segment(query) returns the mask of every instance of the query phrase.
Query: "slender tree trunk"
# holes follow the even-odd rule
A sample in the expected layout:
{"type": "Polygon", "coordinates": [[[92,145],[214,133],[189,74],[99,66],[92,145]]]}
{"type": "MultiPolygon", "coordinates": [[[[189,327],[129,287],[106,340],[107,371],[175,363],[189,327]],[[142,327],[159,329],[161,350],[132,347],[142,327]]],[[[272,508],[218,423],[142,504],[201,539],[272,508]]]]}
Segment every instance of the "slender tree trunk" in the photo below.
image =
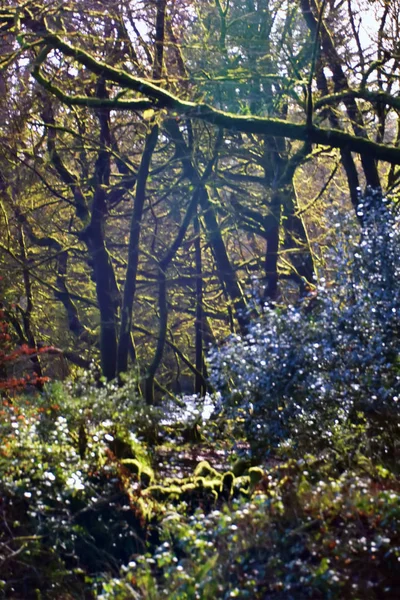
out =
{"type": "Polygon", "coordinates": [[[303,278],[311,282],[314,276],[314,267],[312,255],[306,229],[301,217],[296,214],[298,209],[296,193],[294,186],[293,179],[296,168],[309,150],[309,145],[307,144],[289,160],[286,145],[284,140],[266,138],[264,142],[264,162],[265,184],[267,189],[272,189],[272,195],[270,205],[270,213],[265,220],[264,228],[266,235],[267,244],[264,269],[266,282],[264,297],[275,301],[279,293],[278,286],[279,277],[278,270],[278,256],[282,229],[286,249],[295,251],[290,254],[291,262],[299,281],[301,293],[304,286],[303,278]]]}
{"type": "Polygon", "coordinates": [[[280,192],[275,192],[272,196],[270,206],[270,214],[267,221],[268,225],[266,229],[266,251],[264,263],[265,282],[264,299],[275,301],[278,295],[278,269],[277,265],[278,257],[282,207],[280,192]]]}
{"type": "Polygon", "coordinates": [[[152,362],[149,368],[145,386],[145,395],[147,404],[152,405],[154,404],[154,380],[156,372],[161,362],[163,356],[165,345],[167,330],[168,319],[167,298],[166,274],[160,266],[158,274],[158,295],[159,317],[159,334],[158,334],[156,351],[152,362]]]}
{"type": "Polygon", "coordinates": [[[283,215],[285,218],[285,239],[284,244],[286,249],[295,251],[291,256],[291,261],[300,280],[301,291],[304,292],[304,279],[311,284],[314,278],[314,264],[307,233],[302,218],[296,214],[298,207],[296,192],[292,181],[285,193],[286,199],[283,203],[283,215]],[[292,201],[295,197],[295,202],[292,201]]]}
{"type": "Polygon", "coordinates": [[[55,297],[62,303],[66,311],[69,329],[77,339],[89,345],[96,345],[97,341],[94,334],[89,331],[82,323],[80,319],[77,307],[71,298],[70,293],[66,284],[68,257],[67,251],[63,251],[60,244],[59,252],[60,253],[57,258],[57,277],[56,282],[58,290],[54,292],[55,297]]]}
{"type": "Polygon", "coordinates": [[[244,294],[238,281],[232,265],[229,259],[218,222],[207,190],[203,187],[200,197],[200,203],[206,228],[208,240],[212,248],[215,261],[217,265],[219,277],[225,287],[226,292],[233,305],[237,322],[242,333],[246,332],[248,324],[247,306],[244,298],[244,294]]]}
{"type": "MultiPolygon", "coordinates": [[[[342,67],[342,61],[336,50],[332,37],[323,20],[321,20],[320,25],[321,44],[324,56],[333,74],[333,79],[335,87],[335,92],[339,92],[345,90],[349,87],[347,79],[342,67]]],[[[355,135],[362,138],[368,139],[363,117],[354,98],[349,97],[343,101],[355,135]]],[[[378,190],[381,187],[379,175],[375,158],[365,153],[361,155],[361,161],[366,180],[367,185],[378,190]]],[[[317,17],[319,10],[314,0],[301,0],[300,4],[304,18],[310,30],[314,36],[317,35],[318,27],[317,17]]]]}
{"type": "Polygon", "coordinates": [[[197,214],[193,221],[195,237],[195,265],[196,287],[196,306],[195,329],[195,364],[197,371],[195,378],[195,393],[203,396],[206,391],[204,384],[204,377],[201,376],[204,367],[203,344],[203,284],[202,261],[200,230],[200,226],[197,214]]]}
{"type": "MultiPolygon", "coordinates": [[[[110,133],[110,117],[108,109],[98,109],[96,113],[100,126],[100,147],[95,165],[95,190],[92,205],[91,221],[83,236],[88,246],[93,267],[96,291],[100,312],[100,348],[102,373],[109,381],[116,377],[117,355],[117,317],[120,298],[114,270],[107,248],[105,234],[105,220],[107,213],[107,198],[106,189],[109,185],[111,168],[110,159],[111,138],[110,133]]],[[[97,83],[96,95],[100,98],[108,98],[108,93],[104,79],[100,77],[97,83]]]]}
{"type": "MultiPolygon", "coordinates": [[[[25,242],[25,238],[22,225],[19,225],[18,238],[21,254],[21,258],[24,265],[23,268],[23,274],[26,302],[26,308],[22,313],[24,332],[29,347],[37,351],[37,346],[32,326],[32,315],[34,306],[33,301],[33,296],[30,273],[27,265],[28,259],[25,242]]],[[[40,380],[36,383],[36,387],[41,391],[43,388],[43,384],[40,379],[43,375],[40,360],[36,352],[31,357],[31,361],[33,365],[33,369],[36,377],[40,380]]]]}
{"type": "MultiPolygon", "coordinates": [[[[136,291],[137,275],[142,217],[145,199],[146,186],[152,157],[158,140],[159,129],[158,124],[154,124],[147,136],[136,183],[136,190],[133,213],[131,223],[128,256],[128,264],[123,299],[117,366],[118,373],[126,372],[128,368],[129,349],[133,349],[133,355],[135,355],[132,337],[132,318],[133,304],[136,291]]],[[[166,0],[157,0],[157,8],[155,28],[155,45],[153,69],[153,78],[156,80],[161,79],[163,68],[165,26],[166,0]]]]}
{"type": "MultiPolygon", "coordinates": [[[[340,152],[342,164],[346,174],[351,200],[353,206],[356,211],[358,203],[358,191],[360,184],[357,169],[354,160],[350,151],[346,149],[341,149],[340,152]]],[[[317,88],[324,96],[329,94],[328,84],[323,69],[321,62],[317,60],[316,75],[317,88]]],[[[340,130],[341,126],[340,122],[334,110],[329,106],[326,111],[330,126],[336,129],[340,130]]]]}
{"type": "Polygon", "coordinates": [[[106,247],[104,233],[105,193],[101,186],[98,186],[94,197],[92,211],[92,218],[86,240],[90,253],[96,288],[96,293],[99,305],[100,317],[100,349],[102,374],[109,380],[115,378],[117,361],[117,334],[116,309],[118,300],[115,296],[114,279],[115,275],[111,261],[106,247]]]}
{"type": "Polygon", "coordinates": [[[159,289],[158,301],[159,307],[159,333],[155,355],[149,369],[145,387],[146,389],[146,399],[148,404],[154,404],[154,380],[156,372],[162,359],[166,338],[168,322],[167,299],[166,274],[169,266],[182,244],[189,226],[197,209],[199,194],[199,190],[195,189],[178,232],[173,243],[159,263],[158,285],[159,289]]]}
{"type": "Polygon", "coordinates": [[[175,144],[176,151],[176,155],[182,162],[185,173],[194,186],[199,188],[200,197],[199,201],[203,214],[208,239],[213,251],[214,258],[216,262],[219,276],[234,307],[235,315],[241,331],[245,333],[248,323],[247,309],[243,292],[238,281],[232,265],[229,259],[217,219],[205,185],[190,158],[190,153],[179,127],[175,121],[169,120],[166,125],[168,133],[175,144]]]}
{"type": "Polygon", "coordinates": [[[138,262],[139,262],[139,251],[142,217],[146,193],[146,187],[150,166],[151,159],[157,143],[159,130],[158,125],[154,124],[150,132],[147,137],[137,178],[136,189],[133,212],[131,221],[128,254],[128,263],[122,303],[120,335],[118,347],[118,354],[117,367],[118,373],[126,372],[128,368],[128,361],[129,349],[131,342],[132,318],[133,304],[136,291],[138,262]]]}

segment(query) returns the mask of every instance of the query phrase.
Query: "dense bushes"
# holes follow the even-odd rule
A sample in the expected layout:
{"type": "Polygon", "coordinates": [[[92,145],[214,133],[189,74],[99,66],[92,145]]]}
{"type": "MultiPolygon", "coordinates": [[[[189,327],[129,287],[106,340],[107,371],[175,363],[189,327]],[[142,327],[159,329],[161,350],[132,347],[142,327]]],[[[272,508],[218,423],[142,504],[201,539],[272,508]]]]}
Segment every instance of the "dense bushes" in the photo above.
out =
{"type": "Polygon", "coordinates": [[[137,440],[146,428],[154,429],[157,425],[157,414],[144,406],[137,397],[135,381],[122,388],[112,385],[101,387],[95,384],[90,379],[74,385],[52,384],[41,396],[15,397],[13,401],[3,400],[0,417],[0,574],[4,597],[23,598],[48,597],[81,597],[85,587],[90,588],[85,578],[92,574],[104,572],[118,573],[119,567],[134,553],[145,551],[148,539],[157,533],[150,526],[157,512],[140,502],[140,493],[145,484],[141,473],[147,473],[146,485],[152,478],[149,458],[143,445],[137,440]],[[135,461],[137,473],[133,474],[122,463],[125,458],[135,461]]]}
{"type": "Polygon", "coordinates": [[[237,598],[287,600],[322,599],[394,599],[400,592],[399,562],[400,556],[400,500],[395,481],[385,473],[372,475],[347,472],[336,478],[328,476],[326,470],[328,465],[309,457],[301,461],[291,461],[269,471],[259,483],[258,490],[251,502],[239,501],[207,514],[201,511],[186,519],[171,510],[163,524],[163,542],[153,553],[135,559],[124,568],[122,577],[104,583],[100,599],[105,600],[144,598],[148,600],[237,598]]]}
{"type": "Polygon", "coordinates": [[[236,435],[244,435],[251,444],[254,451],[264,453],[283,445],[293,445],[299,452],[328,447],[335,430],[359,421],[365,422],[372,444],[384,454],[396,458],[400,404],[399,344],[400,322],[400,220],[391,215],[378,193],[372,193],[359,204],[358,214],[363,223],[361,237],[355,223],[348,219],[337,224],[335,238],[327,259],[334,270],[332,280],[322,279],[315,293],[298,305],[279,309],[264,306],[261,318],[252,324],[246,337],[235,336],[211,354],[212,378],[214,384],[222,393],[221,407],[225,416],[234,422],[236,435]]]}
{"type": "MultiPolygon", "coordinates": [[[[55,384],[35,399],[19,397],[3,403],[1,416],[0,489],[0,547],[1,581],[0,598],[49,598],[157,599],[272,598],[276,600],[315,598],[393,598],[400,592],[397,565],[400,558],[399,482],[388,468],[357,450],[342,464],[341,437],[336,435],[330,445],[335,451],[295,460],[267,462],[259,469],[229,453],[225,442],[226,452],[216,470],[203,461],[190,471],[186,462],[189,454],[195,467],[207,451],[212,458],[216,442],[187,448],[165,441],[174,432],[137,398],[135,381],[122,388],[111,385],[99,388],[86,381],[75,386],[55,384]],[[143,442],[150,423],[151,432],[158,428],[158,443],[162,443],[162,451],[143,442]],[[179,470],[171,479],[159,461],[163,454],[167,463],[174,459],[179,470]],[[143,415],[135,425],[135,413],[143,415]]],[[[362,432],[363,426],[357,423],[347,449],[362,432]]]]}
{"type": "MultiPolygon", "coordinates": [[[[141,405],[134,381],[122,389],[109,384],[101,389],[86,381],[75,386],[55,384],[35,399],[19,397],[4,402],[1,410],[0,495],[0,597],[19,599],[53,598],[155,599],[273,598],[277,600],[316,598],[356,598],[377,599],[397,597],[400,587],[397,567],[400,557],[399,479],[381,463],[357,449],[343,464],[342,438],[337,433],[331,442],[332,452],[323,451],[317,456],[306,455],[301,460],[270,461],[257,468],[227,452],[215,469],[200,460],[207,451],[212,458],[215,442],[187,448],[166,442],[166,433],[172,434],[171,425],[164,426],[158,415],[141,405]],[[158,430],[162,451],[143,442],[149,423],[158,430]],[[178,471],[172,479],[159,464],[163,454],[167,463],[175,459],[178,471]],[[188,453],[194,456],[191,471],[186,463],[188,453]],[[143,414],[136,428],[135,413],[143,414]]],[[[363,433],[363,425],[356,424],[347,448],[363,433]]]]}

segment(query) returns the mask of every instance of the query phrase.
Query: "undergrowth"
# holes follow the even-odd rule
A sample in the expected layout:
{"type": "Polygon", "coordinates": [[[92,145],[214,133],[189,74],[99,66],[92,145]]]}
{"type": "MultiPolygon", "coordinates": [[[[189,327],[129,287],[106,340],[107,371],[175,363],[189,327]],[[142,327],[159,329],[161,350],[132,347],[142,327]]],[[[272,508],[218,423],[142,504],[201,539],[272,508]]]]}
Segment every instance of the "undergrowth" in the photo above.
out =
{"type": "Polygon", "coordinates": [[[379,196],[373,193],[358,206],[363,225],[360,239],[353,223],[342,223],[329,264],[337,267],[306,300],[293,307],[257,307],[260,313],[245,336],[228,338],[210,357],[211,375],[216,390],[214,415],[204,424],[199,413],[183,411],[185,422],[171,420],[171,406],[148,407],[141,398],[136,377],[128,378],[124,385],[100,382],[87,372],[76,382],[48,384],[43,392],[4,397],[0,411],[0,597],[18,599],[173,599],[180,600],[246,598],[279,600],[326,599],[392,599],[400,596],[399,400],[400,254],[399,224],[379,196]]]}

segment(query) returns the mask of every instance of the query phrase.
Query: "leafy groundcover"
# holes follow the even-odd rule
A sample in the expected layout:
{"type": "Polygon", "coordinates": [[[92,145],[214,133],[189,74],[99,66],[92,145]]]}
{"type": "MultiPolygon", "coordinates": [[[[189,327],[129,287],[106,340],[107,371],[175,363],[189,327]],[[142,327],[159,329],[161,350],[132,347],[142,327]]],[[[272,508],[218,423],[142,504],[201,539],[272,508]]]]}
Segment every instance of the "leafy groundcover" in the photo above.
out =
{"type": "Polygon", "coordinates": [[[218,420],[203,428],[197,424],[162,426],[162,415],[139,406],[133,386],[74,389],[56,384],[38,398],[19,398],[3,403],[1,427],[0,575],[3,598],[270,598],[397,598],[400,592],[400,519],[399,480],[394,467],[368,455],[368,426],[361,422],[346,431],[342,428],[327,450],[300,458],[265,458],[264,462],[250,459],[245,441],[232,451],[228,421],[223,429],[218,420]],[[132,409],[136,414],[136,427],[127,427],[132,409]],[[200,441],[184,442],[195,431],[200,441]]]}

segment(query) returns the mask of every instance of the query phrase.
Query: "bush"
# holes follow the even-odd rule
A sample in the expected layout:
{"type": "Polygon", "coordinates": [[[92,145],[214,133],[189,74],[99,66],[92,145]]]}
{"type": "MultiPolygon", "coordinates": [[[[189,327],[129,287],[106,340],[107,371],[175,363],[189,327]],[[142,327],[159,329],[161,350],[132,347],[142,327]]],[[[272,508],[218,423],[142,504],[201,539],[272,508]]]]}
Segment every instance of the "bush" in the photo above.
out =
{"type": "Polygon", "coordinates": [[[363,476],[349,471],[336,478],[326,477],[326,465],[312,457],[299,461],[290,461],[266,472],[251,502],[240,501],[205,514],[203,510],[186,519],[172,510],[163,522],[162,543],[154,553],[137,557],[125,566],[120,577],[104,581],[100,600],[132,599],[161,600],[211,600],[221,598],[292,600],[321,599],[339,600],[359,598],[377,600],[397,598],[400,591],[398,564],[400,557],[400,499],[396,489],[397,483],[384,472],[371,476],[365,472],[363,476]]]}
{"type": "Polygon", "coordinates": [[[152,476],[149,457],[145,445],[138,440],[149,428],[156,429],[158,417],[155,410],[147,409],[136,393],[137,385],[133,378],[120,388],[112,383],[99,388],[89,373],[77,384],[50,384],[42,394],[35,397],[18,395],[11,401],[4,399],[0,412],[0,597],[25,598],[83,597],[84,590],[90,591],[92,577],[102,572],[118,573],[119,568],[132,554],[145,551],[148,540],[158,534],[152,524],[157,518],[157,506],[141,502],[141,491],[150,484],[152,476]],[[136,466],[135,474],[124,465],[125,458],[136,466]]]}
{"type": "Polygon", "coordinates": [[[339,265],[333,281],[319,286],[316,293],[297,306],[264,309],[243,338],[233,337],[211,355],[213,381],[219,390],[220,417],[204,425],[193,397],[180,400],[180,411],[168,405],[148,407],[139,396],[137,379],[130,377],[123,386],[97,381],[90,371],[78,381],[48,385],[42,394],[4,398],[0,410],[0,598],[70,598],[186,600],[225,598],[290,600],[363,598],[377,600],[399,597],[400,523],[399,481],[394,474],[399,435],[398,389],[399,385],[398,345],[400,298],[399,286],[400,250],[398,223],[378,197],[372,194],[358,207],[363,224],[360,238],[351,219],[341,224],[338,243],[329,259],[331,266],[339,265]],[[232,432],[237,452],[230,455],[227,437],[232,432]],[[240,456],[239,450],[250,446],[255,457],[240,456]],[[271,452],[282,454],[270,461],[271,452]]]}
{"type": "Polygon", "coordinates": [[[332,282],[321,279],[315,294],[296,306],[281,308],[263,307],[261,318],[252,324],[246,336],[233,336],[221,347],[211,352],[209,359],[212,371],[212,384],[221,391],[223,415],[235,423],[235,436],[244,435],[256,453],[264,453],[289,444],[301,451],[330,446],[335,430],[361,421],[365,423],[371,445],[395,462],[398,449],[398,439],[400,383],[398,341],[400,329],[400,219],[392,215],[379,194],[371,192],[359,203],[358,214],[363,223],[360,234],[351,218],[336,224],[336,245],[332,244],[328,260],[337,269],[332,282]]]}
{"type": "Polygon", "coordinates": [[[36,348],[31,348],[25,344],[18,346],[14,345],[9,331],[9,327],[5,313],[0,304],[0,392],[2,396],[11,395],[16,392],[20,392],[26,388],[34,386],[38,389],[42,389],[43,384],[49,380],[48,377],[39,376],[34,371],[31,375],[27,374],[16,377],[11,373],[12,369],[18,362],[30,357],[38,361],[38,355],[45,353],[53,349],[48,347],[36,348]]]}

